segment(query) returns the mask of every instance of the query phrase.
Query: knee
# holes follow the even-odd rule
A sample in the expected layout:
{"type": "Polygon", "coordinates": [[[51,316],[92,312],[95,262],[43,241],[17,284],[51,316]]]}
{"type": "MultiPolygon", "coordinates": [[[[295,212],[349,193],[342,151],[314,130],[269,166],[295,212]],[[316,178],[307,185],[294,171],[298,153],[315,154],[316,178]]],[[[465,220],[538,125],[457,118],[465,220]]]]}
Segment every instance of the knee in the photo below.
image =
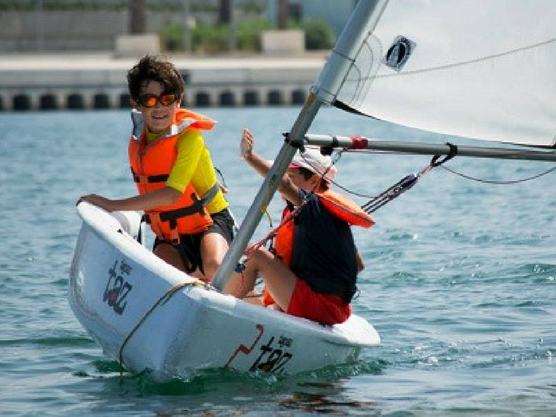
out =
{"type": "Polygon", "coordinates": [[[260,265],[260,264],[268,262],[273,259],[274,259],[274,254],[264,247],[261,247],[256,250],[251,256],[251,258],[255,263],[260,265]]]}
{"type": "Polygon", "coordinates": [[[216,258],[210,258],[208,259],[204,259],[203,262],[203,268],[204,274],[207,279],[212,280],[215,274],[221,263],[221,260],[216,258]]]}

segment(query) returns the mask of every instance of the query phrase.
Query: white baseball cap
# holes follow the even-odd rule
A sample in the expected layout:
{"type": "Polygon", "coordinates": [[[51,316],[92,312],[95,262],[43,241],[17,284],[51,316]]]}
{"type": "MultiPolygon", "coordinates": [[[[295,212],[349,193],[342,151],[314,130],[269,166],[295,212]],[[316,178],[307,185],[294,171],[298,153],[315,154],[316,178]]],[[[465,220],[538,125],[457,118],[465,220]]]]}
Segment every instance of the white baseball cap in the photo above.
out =
{"type": "Polygon", "coordinates": [[[337,170],[330,156],[326,155],[322,155],[319,148],[315,148],[305,147],[305,151],[301,153],[300,150],[297,151],[292,160],[288,168],[305,168],[314,173],[323,176],[324,180],[328,183],[332,182],[336,174],[337,170]]]}

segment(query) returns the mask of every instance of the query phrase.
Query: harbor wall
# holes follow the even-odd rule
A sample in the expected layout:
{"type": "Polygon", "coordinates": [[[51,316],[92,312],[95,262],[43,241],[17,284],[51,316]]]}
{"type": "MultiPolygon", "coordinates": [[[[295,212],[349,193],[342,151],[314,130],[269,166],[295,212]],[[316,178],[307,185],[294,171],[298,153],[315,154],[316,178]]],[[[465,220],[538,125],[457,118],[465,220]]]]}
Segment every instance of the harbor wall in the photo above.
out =
{"type": "MultiPolygon", "coordinates": [[[[126,73],[137,62],[137,58],[118,59],[110,54],[98,55],[67,55],[23,56],[0,56],[0,111],[130,108],[127,88],[126,73]]],[[[246,106],[269,105],[296,105],[304,102],[325,61],[323,56],[300,57],[293,59],[282,57],[253,57],[214,58],[169,57],[181,73],[186,83],[185,106],[246,106]]]]}

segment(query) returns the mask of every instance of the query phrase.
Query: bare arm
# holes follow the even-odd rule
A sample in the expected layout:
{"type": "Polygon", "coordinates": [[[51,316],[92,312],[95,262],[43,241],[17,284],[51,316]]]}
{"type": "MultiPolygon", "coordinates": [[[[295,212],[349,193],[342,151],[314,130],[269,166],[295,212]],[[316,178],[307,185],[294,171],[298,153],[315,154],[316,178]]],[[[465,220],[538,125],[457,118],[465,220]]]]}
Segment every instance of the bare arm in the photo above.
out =
{"type": "Polygon", "coordinates": [[[163,187],[165,188],[153,192],[122,199],[109,199],[96,194],[85,195],[80,198],[78,202],[86,201],[103,208],[108,211],[117,211],[121,210],[125,211],[138,210],[142,211],[173,204],[179,200],[181,193],[178,191],[170,187],[163,187]]]}
{"type": "MultiPolygon", "coordinates": [[[[271,167],[271,163],[254,152],[254,139],[252,133],[247,129],[244,128],[240,145],[241,152],[241,156],[249,165],[253,167],[255,171],[263,177],[266,177],[271,167]]],[[[281,179],[278,190],[285,199],[296,205],[301,204],[300,193],[300,189],[292,182],[287,174],[281,179]]]]}
{"type": "Polygon", "coordinates": [[[363,259],[359,251],[358,252],[357,250],[356,255],[357,273],[361,272],[365,267],[363,259]]]}

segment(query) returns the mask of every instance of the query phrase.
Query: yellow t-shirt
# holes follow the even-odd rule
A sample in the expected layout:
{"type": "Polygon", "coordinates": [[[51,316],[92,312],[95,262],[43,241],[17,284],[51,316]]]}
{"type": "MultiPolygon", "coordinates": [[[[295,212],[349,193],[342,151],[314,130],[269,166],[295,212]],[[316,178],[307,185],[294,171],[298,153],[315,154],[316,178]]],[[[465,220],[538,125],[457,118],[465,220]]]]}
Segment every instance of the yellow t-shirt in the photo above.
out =
{"type": "MultiPolygon", "coordinates": [[[[177,140],[177,157],[173,167],[165,185],[183,193],[188,183],[191,182],[193,186],[201,198],[217,182],[216,173],[211,159],[209,150],[205,145],[203,137],[201,133],[198,129],[185,129],[179,136],[177,140]]],[[[209,213],[213,214],[223,210],[229,205],[220,189],[214,198],[207,204],[206,208],[209,213]]],[[[147,132],[146,140],[148,144],[159,138],[163,134],[156,134],[147,132]]]]}

